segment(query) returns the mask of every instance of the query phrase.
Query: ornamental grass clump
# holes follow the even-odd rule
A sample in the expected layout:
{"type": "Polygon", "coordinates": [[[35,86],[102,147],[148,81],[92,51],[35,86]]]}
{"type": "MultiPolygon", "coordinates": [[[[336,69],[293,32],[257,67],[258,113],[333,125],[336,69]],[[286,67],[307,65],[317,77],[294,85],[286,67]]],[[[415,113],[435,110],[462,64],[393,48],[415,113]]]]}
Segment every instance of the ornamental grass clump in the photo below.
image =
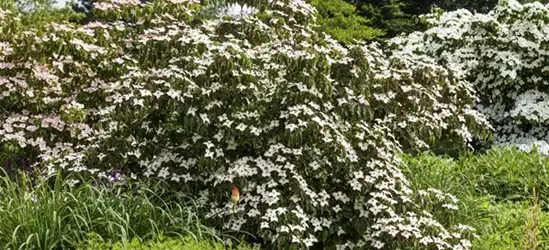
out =
{"type": "Polygon", "coordinates": [[[549,46],[546,39],[549,35],[549,6],[536,2],[522,5],[515,0],[502,0],[493,10],[486,14],[472,13],[466,10],[460,10],[444,13],[435,13],[425,16],[432,27],[424,32],[417,32],[405,37],[394,38],[391,42],[396,56],[411,56],[430,57],[454,70],[460,78],[465,79],[473,84],[479,94],[481,101],[477,109],[488,117],[495,130],[494,138],[497,145],[516,145],[521,149],[529,151],[536,146],[539,153],[549,154],[549,94],[547,74],[549,69],[547,65],[549,46]]]}
{"type": "Polygon", "coordinates": [[[197,20],[194,14],[202,7],[192,1],[172,0],[142,3],[138,1],[101,1],[95,7],[97,21],[83,25],[67,23],[47,23],[40,27],[27,29],[18,23],[17,14],[4,11],[0,23],[1,58],[0,77],[0,141],[18,146],[46,175],[61,169],[109,178],[112,169],[125,169],[119,180],[131,177],[167,180],[198,196],[198,204],[208,211],[208,218],[226,230],[253,232],[266,245],[282,249],[318,247],[359,248],[391,248],[399,246],[446,249],[469,249],[473,233],[468,226],[439,222],[421,208],[431,202],[452,214],[454,198],[435,190],[415,195],[399,168],[401,151],[413,152],[431,147],[452,150],[464,149],[475,139],[485,139],[487,122],[474,108],[475,94],[467,83],[454,77],[453,73],[427,59],[388,56],[374,44],[344,48],[328,36],[315,31],[314,9],[302,0],[276,1],[252,15],[197,20]],[[238,187],[239,203],[232,203],[230,198],[233,185],[238,187]]]}
{"type": "Polygon", "coordinates": [[[154,184],[139,182],[125,183],[127,185],[105,186],[99,181],[72,175],[63,178],[61,174],[45,178],[41,177],[31,179],[27,173],[21,173],[15,181],[5,178],[0,179],[0,240],[0,249],[73,249],[97,237],[104,242],[143,241],[154,240],[162,236],[177,238],[185,237],[214,242],[221,242],[217,232],[203,225],[197,208],[191,199],[169,189],[165,183],[154,184]]]}

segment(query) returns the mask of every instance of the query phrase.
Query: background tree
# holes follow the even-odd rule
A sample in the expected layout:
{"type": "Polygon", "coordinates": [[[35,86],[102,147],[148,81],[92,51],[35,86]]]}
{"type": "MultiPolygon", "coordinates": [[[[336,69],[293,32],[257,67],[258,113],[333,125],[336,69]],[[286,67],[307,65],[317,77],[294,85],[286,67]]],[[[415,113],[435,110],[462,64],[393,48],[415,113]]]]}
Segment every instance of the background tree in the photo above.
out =
{"type": "Polygon", "coordinates": [[[414,16],[420,13],[424,13],[423,9],[414,10],[414,8],[428,6],[428,4],[414,4],[410,1],[396,0],[385,0],[377,1],[367,0],[363,1],[359,0],[354,0],[353,3],[357,6],[358,14],[372,20],[372,25],[377,28],[384,30],[387,37],[393,37],[402,33],[407,33],[422,27],[417,21],[414,16]]]}
{"type": "Polygon", "coordinates": [[[384,36],[386,32],[381,29],[371,26],[371,21],[363,16],[358,15],[355,6],[342,0],[314,0],[310,3],[318,10],[318,23],[321,27],[321,29],[336,39],[344,44],[349,44],[356,40],[372,40],[378,37],[384,36]]]}
{"type": "MultiPolygon", "coordinates": [[[[357,14],[371,21],[370,26],[384,31],[387,38],[393,37],[405,33],[427,29],[426,23],[420,20],[418,16],[429,13],[433,7],[437,7],[447,11],[451,11],[464,8],[474,12],[478,12],[487,13],[496,6],[499,0],[345,0],[348,2],[355,5],[357,10],[357,14]]],[[[523,3],[534,2],[533,0],[520,0],[519,2],[523,3]]],[[[541,0],[542,3],[547,3],[549,0],[541,0]]]]}

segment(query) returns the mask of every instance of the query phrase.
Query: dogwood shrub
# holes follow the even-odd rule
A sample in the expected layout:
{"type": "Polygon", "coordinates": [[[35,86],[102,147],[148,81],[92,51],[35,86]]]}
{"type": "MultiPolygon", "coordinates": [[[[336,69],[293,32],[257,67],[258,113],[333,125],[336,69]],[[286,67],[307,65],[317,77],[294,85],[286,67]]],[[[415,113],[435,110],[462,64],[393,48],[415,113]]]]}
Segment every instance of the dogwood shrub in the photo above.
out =
{"type": "Polygon", "coordinates": [[[315,32],[314,8],[300,0],[277,2],[253,15],[225,15],[221,18],[195,19],[194,13],[201,6],[189,0],[154,1],[146,4],[131,0],[99,2],[95,7],[97,21],[83,25],[68,23],[49,23],[31,29],[19,23],[18,14],[2,10],[0,18],[0,140],[6,151],[33,160],[35,167],[47,175],[60,169],[93,174],[114,180],[129,178],[158,178],[171,181],[196,193],[202,206],[210,211],[208,217],[223,224],[224,228],[257,233],[269,245],[280,248],[307,248],[315,246],[346,248],[387,248],[412,245],[440,249],[469,249],[473,230],[467,226],[441,224],[429,211],[435,209],[449,217],[456,207],[456,198],[433,189],[414,194],[398,167],[401,162],[398,156],[402,151],[415,151],[433,146],[452,149],[465,147],[475,138],[485,138],[487,122],[474,108],[475,94],[468,84],[427,58],[389,57],[375,45],[359,45],[345,49],[327,35],[315,32]],[[240,202],[234,211],[228,195],[233,184],[240,188],[240,202]]]}
{"type": "Polygon", "coordinates": [[[539,147],[539,152],[549,154],[549,94],[547,74],[549,70],[545,62],[549,59],[549,44],[547,38],[549,34],[549,7],[538,2],[523,5],[514,0],[504,0],[488,14],[474,14],[466,10],[459,10],[440,14],[431,14],[426,17],[433,27],[423,33],[417,32],[409,36],[396,38],[392,40],[396,55],[426,55],[453,69],[466,79],[474,84],[482,101],[478,109],[488,117],[495,129],[495,142],[502,145],[518,145],[521,149],[529,150],[535,145],[539,147]]]}

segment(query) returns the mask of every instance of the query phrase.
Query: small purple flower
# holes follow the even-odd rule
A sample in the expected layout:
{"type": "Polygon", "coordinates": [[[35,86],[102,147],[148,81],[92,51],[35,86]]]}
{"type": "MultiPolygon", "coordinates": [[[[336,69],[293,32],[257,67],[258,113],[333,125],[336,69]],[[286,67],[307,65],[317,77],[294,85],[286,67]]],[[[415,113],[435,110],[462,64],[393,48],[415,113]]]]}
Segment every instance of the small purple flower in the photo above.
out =
{"type": "Polygon", "coordinates": [[[11,176],[11,171],[10,162],[8,159],[5,164],[5,168],[4,168],[7,175],[10,176],[11,176]]]}
{"type": "Polygon", "coordinates": [[[119,180],[120,175],[123,173],[123,168],[117,168],[119,169],[114,169],[111,174],[111,177],[114,183],[118,182],[119,180]]]}

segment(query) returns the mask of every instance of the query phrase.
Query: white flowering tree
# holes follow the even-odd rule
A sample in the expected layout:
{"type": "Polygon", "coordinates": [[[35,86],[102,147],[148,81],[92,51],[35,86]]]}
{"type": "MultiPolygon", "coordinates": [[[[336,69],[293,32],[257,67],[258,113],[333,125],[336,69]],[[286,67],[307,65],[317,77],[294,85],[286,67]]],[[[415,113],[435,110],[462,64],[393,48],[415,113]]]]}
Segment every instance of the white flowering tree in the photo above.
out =
{"type": "Polygon", "coordinates": [[[0,11],[0,139],[3,151],[31,159],[38,170],[46,175],[61,170],[89,173],[107,178],[158,178],[174,182],[199,196],[200,204],[210,212],[208,216],[229,230],[243,230],[256,233],[266,244],[283,249],[319,246],[345,248],[393,248],[397,246],[415,246],[424,249],[470,249],[471,228],[448,220],[457,207],[455,197],[432,189],[413,194],[398,167],[398,153],[430,147],[464,148],[476,137],[484,137],[487,123],[474,109],[475,95],[467,83],[453,77],[452,73],[429,60],[410,57],[388,57],[376,45],[361,45],[346,49],[326,35],[314,31],[314,8],[300,0],[275,2],[264,11],[253,10],[254,15],[227,16],[206,20],[196,20],[194,14],[201,6],[188,0],[155,1],[143,4],[135,0],[99,2],[95,7],[97,21],[81,26],[69,23],[48,23],[31,28],[21,25],[18,14],[5,10],[0,11]],[[230,186],[240,187],[241,201],[233,211],[229,198],[230,186]]]}
{"type": "Polygon", "coordinates": [[[522,149],[529,150],[536,145],[541,153],[549,154],[549,94],[547,73],[549,69],[546,62],[549,58],[549,45],[546,40],[549,35],[549,6],[536,2],[523,5],[514,0],[502,0],[497,7],[487,14],[473,14],[465,10],[460,10],[441,14],[432,14],[426,17],[433,27],[422,33],[418,32],[406,37],[395,38],[391,42],[395,49],[395,55],[403,55],[428,56],[453,69],[463,78],[473,83],[482,100],[478,109],[488,117],[495,129],[495,143],[502,145],[516,145],[522,149]]]}

